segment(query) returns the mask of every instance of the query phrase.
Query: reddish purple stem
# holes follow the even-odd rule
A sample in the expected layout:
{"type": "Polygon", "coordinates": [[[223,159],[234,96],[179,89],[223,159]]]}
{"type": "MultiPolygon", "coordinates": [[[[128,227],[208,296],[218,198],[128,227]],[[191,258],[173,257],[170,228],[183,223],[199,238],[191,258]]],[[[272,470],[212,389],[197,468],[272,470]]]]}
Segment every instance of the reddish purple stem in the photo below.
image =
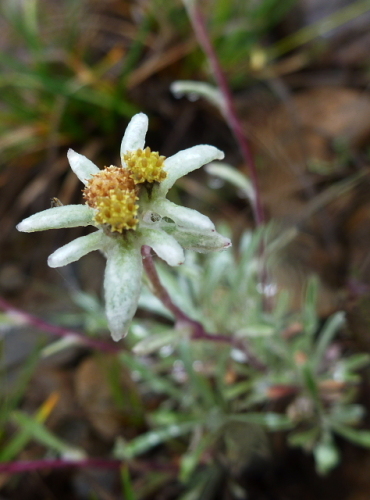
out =
{"type": "Polygon", "coordinates": [[[178,473],[178,466],[174,464],[163,464],[156,461],[130,460],[129,464],[117,459],[89,458],[77,460],[59,459],[42,459],[30,461],[16,461],[5,463],[0,463],[0,473],[10,474],[14,474],[31,471],[35,471],[45,469],[49,469],[53,470],[69,468],[95,468],[116,470],[125,465],[129,465],[133,469],[141,472],[154,471],[165,471],[171,473],[178,473]]]}
{"type": "Polygon", "coordinates": [[[95,458],[88,458],[81,460],[48,459],[28,461],[17,461],[5,463],[0,463],[0,473],[8,473],[12,474],[49,468],[54,470],[56,469],[80,467],[92,467],[110,469],[118,469],[123,463],[119,460],[114,460],[95,458]]]}
{"type": "Polygon", "coordinates": [[[96,339],[90,338],[81,333],[48,323],[41,319],[26,312],[16,308],[0,297],[0,308],[9,314],[13,315],[23,323],[33,326],[40,330],[48,333],[57,337],[68,337],[76,339],[79,342],[92,348],[111,353],[116,353],[122,350],[122,348],[111,343],[96,339]]]}
{"type": "Polygon", "coordinates": [[[192,340],[204,340],[219,343],[226,343],[233,347],[240,349],[247,354],[248,360],[251,366],[260,371],[266,371],[266,366],[258,360],[248,347],[246,341],[241,341],[229,335],[208,333],[204,328],[202,324],[194,320],[184,313],[178,306],[174,304],[169,294],[162,284],[156,269],[151,253],[151,247],[144,245],[141,250],[143,261],[143,265],[147,275],[153,287],[152,292],[175,317],[178,326],[184,325],[191,327],[191,336],[192,340]]]}
{"type": "Polygon", "coordinates": [[[257,169],[249,143],[243,131],[242,125],[237,113],[228,83],[208,34],[205,21],[203,16],[195,1],[193,6],[188,6],[189,16],[197,39],[209,61],[218,86],[224,98],[226,119],[230,128],[232,131],[245,161],[249,169],[251,180],[255,193],[255,200],[253,206],[255,221],[257,226],[264,224],[264,215],[258,183],[257,169]]]}
{"type": "Polygon", "coordinates": [[[168,310],[172,312],[176,319],[177,324],[180,326],[181,324],[190,326],[192,330],[192,339],[202,340],[211,340],[217,342],[221,342],[232,343],[232,338],[226,335],[210,334],[205,331],[201,323],[192,319],[181,310],[178,306],[174,304],[168,292],[163,286],[157,273],[151,253],[151,248],[145,244],[141,250],[143,261],[143,265],[149,279],[153,287],[153,293],[163,304],[168,310]]]}
{"type": "Polygon", "coordinates": [[[157,273],[151,253],[151,247],[144,245],[141,250],[143,261],[143,265],[147,275],[153,287],[152,292],[163,304],[168,309],[175,315],[177,326],[185,325],[190,327],[192,331],[191,338],[194,340],[202,340],[211,341],[219,343],[226,343],[236,348],[240,349],[247,354],[248,360],[251,366],[260,371],[265,371],[266,367],[250,350],[245,340],[241,341],[229,335],[208,333],[204,328],[202,324],[192,319],[187,315],[177,306],[173,302],[167,291],[163,286],[157,273]]]}

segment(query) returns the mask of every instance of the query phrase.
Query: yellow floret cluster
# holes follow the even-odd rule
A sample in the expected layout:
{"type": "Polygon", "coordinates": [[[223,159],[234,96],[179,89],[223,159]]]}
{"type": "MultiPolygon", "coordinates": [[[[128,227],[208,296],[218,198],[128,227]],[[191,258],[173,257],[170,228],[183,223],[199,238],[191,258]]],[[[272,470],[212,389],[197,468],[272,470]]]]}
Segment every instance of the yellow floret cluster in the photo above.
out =
{"type": "Polygon", "coordinates": [[[140,149],[126,153],[123,158],[131,174],[133,181],[137,184],[148,182],[150,183],[163,181],[167,177],[167,173],[163,169],[165,157],[164,156],[160,156],[158,152],[152,152],[150,148],[146,147],[144,150],[140,149]]]}
{"type": "Polygon", "coordinates": [[[109,196],[102,197],[98,197],[96,201],[96,207],[98,210],[94,218],[95,222],[102,225],[105,224],[109,224],[111,232],[117,232],[122,233],[123,230],[128,229],[135,229],[138,222],[136,217],[138,209],[138,206],[135,202],[139,199],[136,195],[135,191],[123,191],[117,188],[110,191],[109,196]]]}
{"type": "Polygon", "coordinates": [[[98,224],[107,227],[112,232],[117,232],[121,233],[125,230],[136,229],[138,222],[137,214],[140,206],[136,203],[139,199],[140,184],[158,182],[162,182],[168,175],[163,169],[165,157],[153,152],[148,148],[129,152],[123,156],[126,166],[121,168],[113,166],[107,167],[96,174],[89,180],[83,192],[84,199],[88,205],[97,210],[93,220],[98,224]]]}

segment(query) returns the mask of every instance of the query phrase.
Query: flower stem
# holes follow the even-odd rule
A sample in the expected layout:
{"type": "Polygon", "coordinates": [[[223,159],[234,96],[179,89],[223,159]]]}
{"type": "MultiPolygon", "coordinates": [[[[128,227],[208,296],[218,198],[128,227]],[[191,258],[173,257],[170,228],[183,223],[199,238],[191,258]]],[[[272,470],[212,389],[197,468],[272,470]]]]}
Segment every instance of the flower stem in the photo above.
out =
{"type": "Polygon", "coordinates": [[[256,225],[259,226],[263,224],[265,219],[262,204],[258,182],[257,169],[250,145],[243,131],[242,125],[237,113],[230,88],[220,63],[209,36],[204,18],[200,10],[197,6],[197,0],[183,0],[186,8],[196,37],[208,59],[214,76],[218,86],[223,96],[225,105],[225,115],[229,126],[232,131],[240,149],[242,155],[249,169],[251,180],[255,193],[255,199],[253,203],[253,210],[256,225]]]}
{"type": "Polygon", "coordinates": [[[6,313],[13,317],[22,324],[31,325],[39,329],[57,337],[68,337],[88,346],[89,347],[103,351],[113,353],[117,353],[123,349],[111,343],[87,337],[81,333],[48,323],[41,319],[17,308],[16,308],[0,297],[0,309],[4,310],[6,313]]]}

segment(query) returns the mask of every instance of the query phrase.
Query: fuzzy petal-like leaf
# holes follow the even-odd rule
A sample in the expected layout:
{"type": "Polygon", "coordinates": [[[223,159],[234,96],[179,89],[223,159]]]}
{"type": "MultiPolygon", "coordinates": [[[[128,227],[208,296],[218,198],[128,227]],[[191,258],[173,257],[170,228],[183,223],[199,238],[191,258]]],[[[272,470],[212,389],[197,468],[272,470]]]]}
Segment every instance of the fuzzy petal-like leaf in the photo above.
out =
{"type": "Polygon", "coordinates": [[[121,143],[121,150],[120,152],[122,160],[123,155],[129,151],[133,151],[139,149],[143,149],[145,144],[145,139],[148,128],[148,117],[143,113],[139,113],[134,115],[127,127],[121,143]]]}
{"type": "Polygon", "coordinates": [[[136,311],[140,294],[142,273],[142,260],[140,249],[136,243],[114,244],[107,252],[107,263],[105,272],[104,283],[106,309],[106,313],[111,334],[113,339],[117,341],[121,339],[127,334],[130,323],[136,311]]]}
{"type": "Polygon", "coordinates": [[[63,246],[50,255],[48,259],[48,265],[53,268],[61,267],[78,260],[85,255],[93,251],[103,248],[108,237],[104,235],[103,231],[100,230],[88,235],[80,237],[63,246]]]}
{"type": "Polygon", "coordinates": [[[167,177],[161,183],[158,189],[158,193],[163,196],[165,196],[169,190],[178,179],[208,163],[217,159],[222,160],[224,157],[224,153],[213,146],[207,145],[199,145],[183,150],[165,160],[164,168],[167,173],[167,177]]]}
{"type": "Polygon", "coordinates": [[[93,225],[94,210],[86,205],[65,205],[67,206],[54,207],[35,214],[25,219],[17,225],[17,229],[22,232],[31,232],[54,229],[93,225]]]}
{"type": "Polygon", "coordinates": [[[195,210],[177,205],[166,199],[159,199],[151,204],[150,207],[152,211],[158,213],[162,218],[165,217],[173,220],[178,225],[182,227],[201,231],[205,230],[210,231],[215,229],[215,226],[209,218],[195,210]]]}
{"type": "Polygon", "coordinates": [[[184,252],[180,244],[171,236],[162,230],[156,229],[141,229],[138,232],[139,240],[141,245],[147,245],[151,247],[159,257],[165,261],[168,265],[173,266],[181,265],[185,260],[184,252]]]}
{"type": "Polygon", "coordinates": [[[171,235],[179,242],[181,246],[187,249],[203,253],[207,253],[211,251],[217,251],[224,250],[232,246],[230,239],[223,236],[215,230],[205,231],[192,231],[187,229],[183,229],[176,227],[172,229],[169,229],[171,235]]]}
{"type": "Polygon", "coordinates": [[[93,175],[98,173],[100,170],[93,162],[86,157],[78,153],[71,149],[69,149],[67,155],[71,168],[78,178],[82,182],[86,185],[93,175]]]}

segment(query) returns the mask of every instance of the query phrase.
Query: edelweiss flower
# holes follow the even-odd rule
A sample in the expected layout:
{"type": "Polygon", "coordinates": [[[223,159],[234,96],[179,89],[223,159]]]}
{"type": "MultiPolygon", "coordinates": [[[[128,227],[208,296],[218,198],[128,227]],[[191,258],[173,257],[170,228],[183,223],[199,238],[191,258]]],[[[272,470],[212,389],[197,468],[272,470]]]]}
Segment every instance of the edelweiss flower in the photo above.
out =
{"type": "Polygon", "coordinates": [[[118,341],[127,333],[129,325],[136,311],[141,287],[142,267],[141,247],[148,244],[159,257],[172,266],[182,264],[184,260],[183,248],[204,252],[226,249],[231,245],[230,240],[217,233],[210,219],[194,210],[176,205],[166,199],[167,193],[177,179],[213,160],[223,158],[224,154],[213,146],[200,145],[181,151],[168,159],[144,147],[148,123],[147,115],[140,113],[133,117],[126,130],[121,145],[122,167],[109,166],[101,170],[88,159],[72,150],[67,151],[71,169],[85,185],[84,193],[85,205],[58,206],[36,214],[22,221],[17,227],[18,231],[31,232],[42,230],[92,225],[99,229],[91,234],[78,238],[55,251],[48,259],[49,267],[61,267],[77,260],[91,251],[101,250],[107,259],[104,281],[106,312],[113,339],[118,341]]]}

